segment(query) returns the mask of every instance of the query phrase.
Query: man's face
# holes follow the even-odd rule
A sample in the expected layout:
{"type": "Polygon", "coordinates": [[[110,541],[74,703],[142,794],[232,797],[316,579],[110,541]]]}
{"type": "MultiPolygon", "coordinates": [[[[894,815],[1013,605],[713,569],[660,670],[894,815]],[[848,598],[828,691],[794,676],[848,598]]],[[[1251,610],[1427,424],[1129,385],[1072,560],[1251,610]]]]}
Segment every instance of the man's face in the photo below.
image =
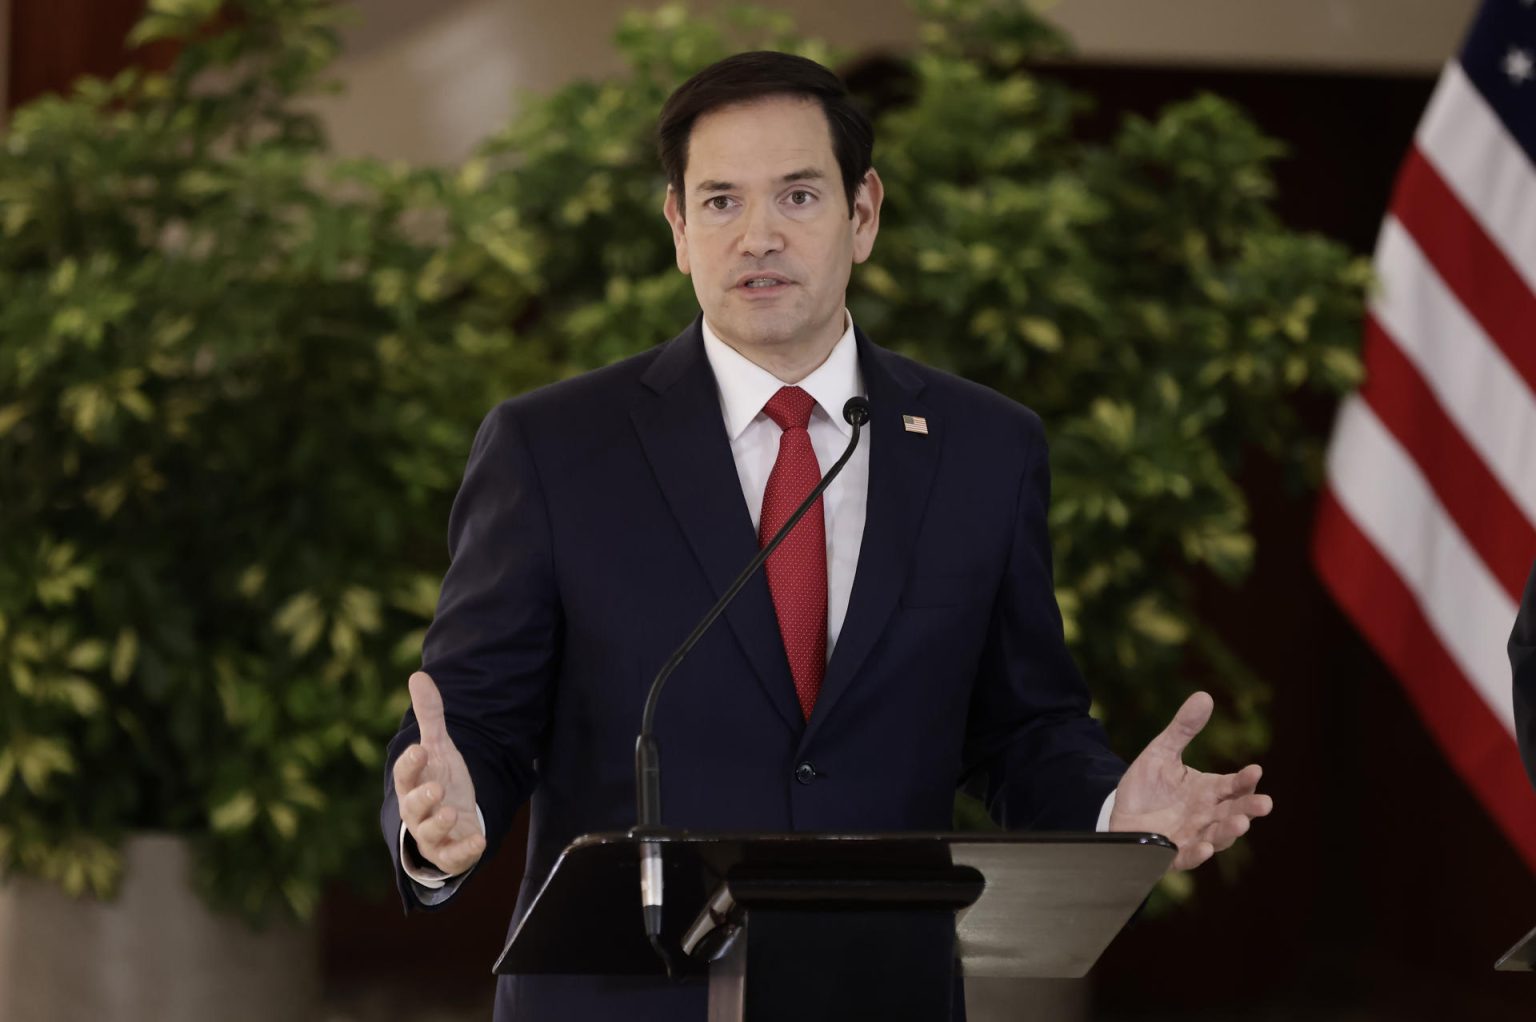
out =
{"type": "Polygon", "coordinates": [[[691,276],[700,307],[719,337],[750,357],[771,358],[830,346],[843,332],[842,310],[852,264],[867,259],[877,232],[881,183],[872,169],[859,187],[851,218],[825,115],[817,101],[790,96],[774,97],[713,110],[695,121],[689,143],[682,197],[669,188],[664,211],[673,230],[678,268],[691,276]]]}

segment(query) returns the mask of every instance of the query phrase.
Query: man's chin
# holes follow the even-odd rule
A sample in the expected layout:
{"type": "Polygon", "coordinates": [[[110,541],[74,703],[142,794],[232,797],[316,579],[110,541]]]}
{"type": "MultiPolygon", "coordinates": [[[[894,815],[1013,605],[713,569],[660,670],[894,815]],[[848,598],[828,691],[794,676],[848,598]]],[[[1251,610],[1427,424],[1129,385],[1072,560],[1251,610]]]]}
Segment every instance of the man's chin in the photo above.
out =
{"type": "Polygon", "coordinates": [[[776,347],[791,343],[798,333],[803,333],[803,326],[781,315],[749,315],[745,316],[734,316],[717,325],[711,319],[711,326],[715,328],[721,339],[735,346],[758,348],[776,347]]]}

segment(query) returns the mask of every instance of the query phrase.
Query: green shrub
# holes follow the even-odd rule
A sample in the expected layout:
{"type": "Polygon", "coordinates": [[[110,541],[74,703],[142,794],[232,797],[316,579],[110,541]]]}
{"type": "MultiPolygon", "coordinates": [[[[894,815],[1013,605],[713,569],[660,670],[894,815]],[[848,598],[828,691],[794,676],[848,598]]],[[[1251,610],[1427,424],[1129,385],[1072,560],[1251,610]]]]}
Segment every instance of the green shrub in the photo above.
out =
{"type": "MultiPolygon", "coordinates": [[[[441,535],[475,423],[498,397],[641,350],[674,334],[696,311],[689,282],[674,269],[650,133],[663,96],[695,69],[743,45],[770,45],[836,63],[842,55],[798,38],[783,18],[750,10],[703,22],[674,7],[626,17],[617,37],[631,71],[524,100],[522,114],[460,168],[433,169],[333,159],[303,103],[336,52],[335,7],[320,0],[240,0],[209,33],[218,0],[154,0],[136,39],[189,39],[167,74],[131,72],[19,110],[0,155],[0,864],[47,877],[74,891],[111,891],[122,832],[147,827],[191,836],[210,901],[248,913],[311,911],[322,883],[375,854],[379,756],[406,703],[404,686],[446,562],[441,535]]],[[[1091,145],[1072,135],[1078,97],[1023,65],[1063,43],[1020,4],[1004,0],[929,0],[920,48],[902,68],[879,115],[876,161],[889,188],[882,237],[849,292],[854,317],[879,342],[989,383],[1038,409],[1054,440],[1057,584],[1071,642],[1118,742],[1129,752],[1165,722],[1200,664],[1217,666],[1220,715],[1205,744],[1220,759],[1248,757],[1264,747],[1263,683],[1241,667],[1193,608],[1190,579],[1202,571],[1237,582],[1253,558],[1245,505],[1233,479],[1245,455],[1262,448],[1284,466],[1315,467],[1317,445],[1288,410],[1297,390],[1339,391],[1353,382],[1364,270],[1335,244],[1282,228],[1268,205],[1276,146],[1227,103],[1202,96],[1091,145]]]]}

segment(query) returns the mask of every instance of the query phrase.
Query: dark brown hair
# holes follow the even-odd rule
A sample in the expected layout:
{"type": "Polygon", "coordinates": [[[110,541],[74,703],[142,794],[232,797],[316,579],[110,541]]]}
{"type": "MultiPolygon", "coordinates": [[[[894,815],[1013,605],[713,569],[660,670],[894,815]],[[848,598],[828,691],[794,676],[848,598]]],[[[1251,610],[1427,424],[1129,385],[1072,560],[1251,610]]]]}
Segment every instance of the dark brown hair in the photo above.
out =
{"type": "Polygon", "coordinates": [[[807,58],[774,51],[754,51],[734,55],[701,70],[677,88],[664,104],[657,127],[658,152],[668,182],[678,196],[679,210],[683,210],[684,177],[692,128],[698,117],[721,107],[776,96],[800,96],[818,101],[826,117],[844,185],[850,216],[854,213],[854,195],[872,164],[873,128],[868,118],[855,106],[843,82],[832,71],[807,58]]]}

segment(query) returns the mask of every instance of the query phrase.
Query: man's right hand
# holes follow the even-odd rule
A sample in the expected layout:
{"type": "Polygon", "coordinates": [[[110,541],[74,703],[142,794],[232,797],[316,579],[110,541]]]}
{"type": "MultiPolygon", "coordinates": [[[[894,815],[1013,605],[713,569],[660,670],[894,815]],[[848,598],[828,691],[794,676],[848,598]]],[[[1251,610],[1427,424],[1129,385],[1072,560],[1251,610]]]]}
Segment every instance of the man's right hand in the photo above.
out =
{"type": "Polygon", "coordinates": [[[415,672],[408,681],[413,708],[420,730],[420,743],[409,746],[396,760],[393,770],[395,790],[403,822],[424,859],[447,874],[455,876],[473,867],[485,850],[486,840],[478,819],[474,787],[465,762],[447,733],[442,699],[433,679],[424,672],[415,672]]]}

